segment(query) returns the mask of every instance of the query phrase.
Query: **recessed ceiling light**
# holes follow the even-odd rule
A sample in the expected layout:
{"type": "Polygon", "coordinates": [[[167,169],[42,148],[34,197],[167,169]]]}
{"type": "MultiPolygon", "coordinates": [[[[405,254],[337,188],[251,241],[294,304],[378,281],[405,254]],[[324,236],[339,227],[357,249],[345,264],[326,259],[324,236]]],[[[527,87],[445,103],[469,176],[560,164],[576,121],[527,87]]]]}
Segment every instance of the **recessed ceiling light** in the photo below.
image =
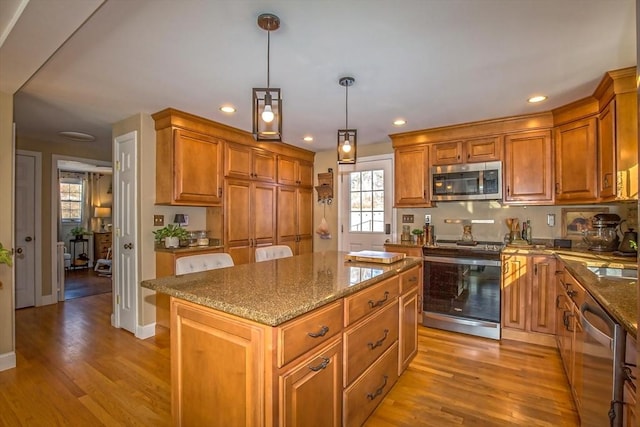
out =
{"type": "Polygon", "coordinates": [[[232,113],[236,112],[236,109],[232,106],[226,105],[219,107],[220,111],[227,113],[232,113]]]}
{"type": "Polygon", "coordinates": [[[305,136],[303,139],[304,141],[309,142],[313,141],[313,137],[311,136],[305,136]]]}
{"type": "Polygon", "coordinates": [[[406,124],[408,122],[404,119],[395,119],[393,123],[394,126],[402,126],[406,124]]]}
{"type": "Polygon", "coordinates": [[[543,101],[547,99],[547,96],[539,95],[538,96],[534,96],[528,99],[528,102],[531,103],[538,103],[543,101]]]}
{"type": "Polygon", "coordinates": [[[58,133],[61,137],[74,141],[79,142],[91,142],[96,140],[95,136],[85,133],[81,132],[69,131],[62,131],[58,133]]]}

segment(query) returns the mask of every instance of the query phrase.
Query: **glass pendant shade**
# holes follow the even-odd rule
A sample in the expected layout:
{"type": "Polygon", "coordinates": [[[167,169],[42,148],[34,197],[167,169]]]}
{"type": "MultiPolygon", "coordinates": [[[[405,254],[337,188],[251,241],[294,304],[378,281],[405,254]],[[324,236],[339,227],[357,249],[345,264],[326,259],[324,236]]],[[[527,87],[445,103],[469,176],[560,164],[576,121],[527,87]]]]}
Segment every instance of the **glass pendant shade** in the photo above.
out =
{"type": "Polygon", "coordinates": [[[253,88],[253,132],[257,140],[268,141],[281,141],[282,135],[282,117],[280,93],[280,88],[253,88]]]}
{"type": "Polygon", "coordinates": [[[356,163],[357,141],[357,129],[340,129],[338,132],[338,142],[337,151],[338,163],[343,164],[352,164],[356,163]]]}

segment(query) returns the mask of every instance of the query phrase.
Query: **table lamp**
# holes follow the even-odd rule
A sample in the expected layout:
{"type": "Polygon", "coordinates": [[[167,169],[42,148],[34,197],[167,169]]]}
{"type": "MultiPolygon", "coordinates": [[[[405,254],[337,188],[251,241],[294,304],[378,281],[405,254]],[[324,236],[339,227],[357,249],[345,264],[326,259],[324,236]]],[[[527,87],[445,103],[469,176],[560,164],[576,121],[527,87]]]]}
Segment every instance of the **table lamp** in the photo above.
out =
{"type": "Polygon", "coordinates": [[[111,208],[109,207],[95,207],[94,210],[94,217],[102,219],[101,220],[101,226],[100,231],[105,233],[104,218],[108,218],[111,217],[111,208]]]}

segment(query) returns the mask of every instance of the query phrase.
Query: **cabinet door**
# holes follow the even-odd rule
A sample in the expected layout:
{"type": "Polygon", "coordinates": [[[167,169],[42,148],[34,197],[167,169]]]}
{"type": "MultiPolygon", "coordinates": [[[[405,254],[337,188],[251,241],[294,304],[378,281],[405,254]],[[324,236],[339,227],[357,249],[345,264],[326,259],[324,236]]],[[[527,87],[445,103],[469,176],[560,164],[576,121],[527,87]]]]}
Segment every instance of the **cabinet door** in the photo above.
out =
{"type": "Polygon", "coordinates": [[[502,157],[502,137],[497,136],[478,138],[466,141],[464,148],[464,157],[465,161],[470,163],[477,162],[483,162],[500,160],[502,157]]]}
{"type": "Polygon", "coordinates": [[[276,180],[276,154],[263,150],[252,149],[252,178],[261,181],[274,183],[276,180]]]}
{"type": "Polygon", "coordinates": [[[565,291],[562,279],[560,278],[556,284],[556,299],[555,303],[556,309],[556,341],[566,375],[570,384],[572,380],[571,361],[570,359],[572,342],[571,341],[571,333],[569,330],[569,324],[571,312],[571,302],[565,291]]]}
{"type": "Polygon", "coordinates": [[[570,123],[557,127],[555,131],[555,156],[556,202],[588,202],[595,201],[597,197],[597,158],[596,135],[597,122],[595,117],[570,123]]]}
{"type": "Polygon", "coordinates": [[[282,156],[278,156],[278,183],[286,185],[291,185],[293,186],[298,184],[298,163],[295,159],[288,157],[282,156]]]}
{"type": "Polygon", "coordinates": [[[313,238],[313,190],[305,188],[298,189],[297,204],[298,241],[304,238],[313,238]]]}
{"type": "Polygon", "coordinates": [[[299,161],[299,185],[304,186],[312,187],[314,182],[313,171],[313,163],[304,161],[299,161]]]}
{"type": "MultiPolygon", "coordinates": [[[[252,183],[251,206],[251,222],[254,226],[252,231],[253,241],[253,246],[273,245],[276,241],[276,187],[270,184],[264,183],[252,183]]],[[[231,217],[229,222],[233,222],[235,219],[231,217]]]]}
{"type": "Polygon", "coordinates": [[[446,165],[463,163],[463,141],[453,141],[455,142],[436,143],[431,146],[431,165],[446,165]]]}
{"type": "Polygon", "coordinates": [[[297,217],[296,213],[297,203],[297,189],[292,187],[279,187],[278,190],[277,208],[278,212],[277,218],[278,222],[277,233],[278,231],[278,243],[295,242],[297,234],[297,217]]]}
{"type": "Polygon", "coordinates": [[[247,324],[213,312],[201,306],[172,298],[171,305],[172,332],[171,345],[171,369],[173,426],[254,426],[263,425],[265,416],[264,377],[265,368],[264,347],[267,331],[259,326],[247,324]],[[230,373],[233,373],[233,386],[230,385],[230,373]],[[199,378],[206,378],[206,381],[194,381],[199,378]],[[224,390],[224,398],[220,397],[221,390],[224,390]],[[220,388],[220,384],[228,386],[220,388]]]}
{"type": "Polygon", "coordinates": [[[502,263],[503,267],[503,275],[502,284],[503,288],[502,301],[502,327],[506,327],[524,330],[526,326],[525,320],[526,312],[526,284],[529,275],[527,269],[527,256],[505,256],[502,263]]]}
{"type": "Polygon", "coordinates": [[[556,266],[555,258],[550,256],[533,256],[530,264],[533,269],[531,277],[531,318],[530,327],[531,331],[550,334],[555,334],[556,292],[555,276],[556,266]]]}
{"type": "Polygon", "coordinates": [[[598,121],[598,155],[599,170],[598,177],[598,192],[600,200],[610,200],[615,198],[616,194],[616,148],[615,139],[616,141],[615,129],[616,117],[615,100],[613,98],[601,112],[598,121]]]}
{"type": "Polygon", "coordinates": [[[251,183],[248,181],[227,179],[225,185],[225,200],[224,207],[225,213],[224,217],[225,227],[224,226],[226,251],[231,255],[236,265],[246,263],[253,261],[252,229],[251,210],[252,203],[251,194],[251,183]]]}
{"type": "MultiPolygon", "coordinates": [[[[178,204],[188,204],[204,206],[221,205],[222,178],[220,173],[221,157],[221,141],[215,138],[177,128],[174,132],[174,201],[178,204]]],[[[171,172],[158,170],[158,175],[171,172]]]]}
{"type": "Polygon", "coordinates": [[[399,347],[398,370],[398,375],[402,374],[417,353],[418,345],[417,335],[418,323],[418,312],[419,308],[418,287],[415,286],[399,297],[399,347]]]}
{"type": "Polygon", "coordinates": [[[280,377],[280,393],[279,400],[282,406],[279,425],[284,426],[340,426],[342,410],[342,385],[341,381],[342,371],[342,344],[339,338],[328,345],[319,349],[299,363],[289,367],[280,377]]]}
{"type": "Polygon", "coordinates": [[[237,144],[225,143],[224,168],[224,175],[227,177],[231,177],[245,179],[250,179],[252,176],[252,169],[251,148],[247,146],[237,144]]]}
{"type": "Polygon", "coordinates": [[[428,182],[429,178],[428,165],[428,145],[404,147],[395,150],[394,188],[395,200],[394,207],[429,207],[428,194],[428,182]]]}
{"type": "Polygon", "coordinates": [[[553,203],[553,187],[552,144],[550,131],[537,131],[505,136],[504,186],[504,203],[518,204],[520,203],[549,204],[553,203]]]}

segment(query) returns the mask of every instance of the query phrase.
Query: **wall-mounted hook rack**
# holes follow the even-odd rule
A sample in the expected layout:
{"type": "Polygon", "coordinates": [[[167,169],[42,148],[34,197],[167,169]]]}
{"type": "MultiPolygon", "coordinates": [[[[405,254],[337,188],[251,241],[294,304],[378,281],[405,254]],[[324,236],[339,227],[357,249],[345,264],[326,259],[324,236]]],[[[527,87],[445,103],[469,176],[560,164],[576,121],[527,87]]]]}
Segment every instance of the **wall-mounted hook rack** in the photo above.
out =
{"type": "Polygon", "coordinates": [[[318,194],[318,202],[325,204],[331,204],[333,200],[333,175],[331,168],[328,173],[318,173],[318,184],[315,188],[318,194]]]}

